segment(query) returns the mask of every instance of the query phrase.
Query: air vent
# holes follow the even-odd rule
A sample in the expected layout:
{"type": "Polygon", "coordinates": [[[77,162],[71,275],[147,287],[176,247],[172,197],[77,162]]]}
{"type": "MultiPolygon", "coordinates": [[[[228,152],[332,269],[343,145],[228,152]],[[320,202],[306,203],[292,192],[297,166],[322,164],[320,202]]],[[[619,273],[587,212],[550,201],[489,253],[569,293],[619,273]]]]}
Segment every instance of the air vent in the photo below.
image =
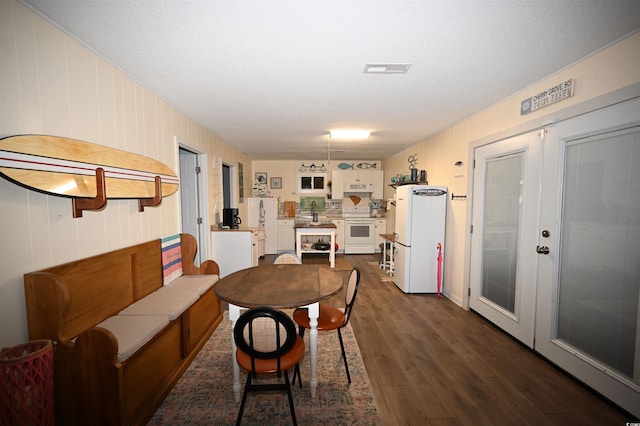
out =
{"type": "Polygon", "coordinates": [[[401,63],[385,64],[380,63],[376,64],[366,64],[364,69],[364,73],[371,73],[394,74],[404,74],[408,72],[412,65],[408,63],[401,63]]]}

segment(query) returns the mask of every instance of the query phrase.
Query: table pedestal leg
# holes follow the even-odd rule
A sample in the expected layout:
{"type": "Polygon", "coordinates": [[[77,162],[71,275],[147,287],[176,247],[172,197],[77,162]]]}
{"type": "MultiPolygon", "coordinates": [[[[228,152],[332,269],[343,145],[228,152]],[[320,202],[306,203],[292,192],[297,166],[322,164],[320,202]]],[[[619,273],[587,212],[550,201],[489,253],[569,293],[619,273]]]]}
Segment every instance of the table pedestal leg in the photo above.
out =
{"type": "Polygon", "coordinates": [[[235,355],[236,353],[236,347],[235,340],[233,336],[233,333],[236,322],[240,315],[240,307],[229,303],[229,319],[231,322],[231,334],[232,350],[231,354],[234,380],[233,381],[233,389],[236,403],[240,401],[240,395],[241,387],[239,375],[239,366],[235,355]]]}
{"type": "Polygon", "coordinates": [[[329,257],[330,263],[330,267],[333,268],[335,267],[335,232],[331,232],[330,237],[330,252],[329,257]]]}
{"type": "Polygon", "coordinates": [[[316,302],[308,306],[308,314],[310,322],[310,362],[311,376],[310,381],[311,397],[316,399],[318,383],[316,366],[317,366],[318,333],[317,327],[318,325],[319,307],[319,303],[316,302]]]}

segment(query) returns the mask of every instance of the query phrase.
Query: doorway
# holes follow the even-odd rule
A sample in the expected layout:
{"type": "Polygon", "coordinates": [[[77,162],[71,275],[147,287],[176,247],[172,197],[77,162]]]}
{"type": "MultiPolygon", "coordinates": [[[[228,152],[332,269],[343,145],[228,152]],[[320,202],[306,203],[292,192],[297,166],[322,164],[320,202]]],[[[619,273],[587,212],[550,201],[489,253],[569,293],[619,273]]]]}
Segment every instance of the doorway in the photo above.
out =
{"type": "Polygon", "coordinates": [[[179,162],[182,232],[193,235],[198,243],[198,249],[194,262],[198,266],[208,258],[208,245],[206,228],[208,229],[206,216],[206,173],[204,173],[200,164],[207,164],[203,159],[204,154],[200,154],[193,151],[182,145],[179,145],[179,162]]]}

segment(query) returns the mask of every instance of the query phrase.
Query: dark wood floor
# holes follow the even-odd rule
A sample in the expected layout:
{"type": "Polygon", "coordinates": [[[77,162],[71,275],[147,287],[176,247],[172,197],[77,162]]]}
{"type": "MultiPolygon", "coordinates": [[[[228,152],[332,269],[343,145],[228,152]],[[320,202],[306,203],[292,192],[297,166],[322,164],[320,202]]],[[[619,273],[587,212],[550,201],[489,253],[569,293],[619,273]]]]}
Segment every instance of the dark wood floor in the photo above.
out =
{"type": "MultiPolygon", "coordinates": [[[[406,295],[391,283],[380,282],[377,273],[367,262],[377,260],[379,255],[348,255],[347,259],[361,270],[361,284],[351,319],[351,323],[385,424],[394,425],[624,425],[631,417],[584,387],[474,313],[465,311],[446,298],[436,299],[434,295],[406,295]]],[[[340,306],[342,296],[330,301],[340,306]]],[[[264,261],[271,261],[274,256],[267,256],[264,261]]]]}

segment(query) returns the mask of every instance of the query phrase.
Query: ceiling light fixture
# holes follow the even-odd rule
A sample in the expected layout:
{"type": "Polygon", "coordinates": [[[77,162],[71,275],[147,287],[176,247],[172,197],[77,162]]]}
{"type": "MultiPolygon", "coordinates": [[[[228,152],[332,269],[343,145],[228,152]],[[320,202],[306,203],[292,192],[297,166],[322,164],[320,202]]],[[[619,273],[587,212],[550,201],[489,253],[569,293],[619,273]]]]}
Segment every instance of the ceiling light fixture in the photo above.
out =
{"type": "Polygon", "coordinates": [[[369,63],[371,64],[366,64],[363,73],[371,73],[394,74],[405,74],[408,72],[412,65],[411,63],[369,63]]]}
{"type": "Polygon", "coordinates": [[[330,137],[334,139],[348,139],[352,140],[361,139],[367,139],[370,135],[371,132],[367,130],[330,130],[330,137]]]}

